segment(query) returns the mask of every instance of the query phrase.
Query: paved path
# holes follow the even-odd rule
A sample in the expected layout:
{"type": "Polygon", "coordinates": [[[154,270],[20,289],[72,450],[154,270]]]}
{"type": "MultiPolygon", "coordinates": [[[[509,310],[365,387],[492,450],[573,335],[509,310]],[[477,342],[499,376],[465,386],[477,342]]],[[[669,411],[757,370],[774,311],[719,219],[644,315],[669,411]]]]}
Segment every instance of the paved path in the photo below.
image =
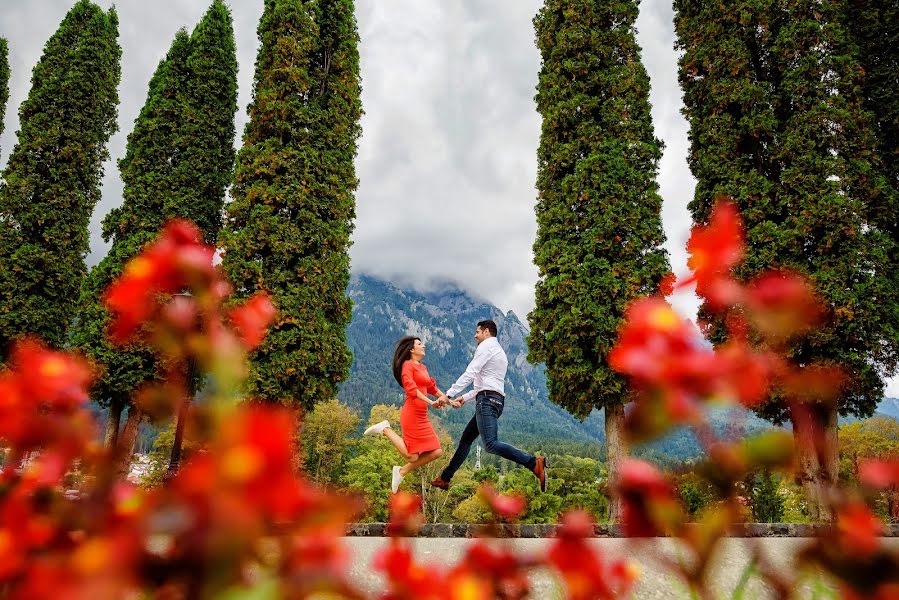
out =
{"type": "MultiPolygon", "coordinates": [[[[630,557],[640,564],[641,576],[633,598],[648,599],[689,598],[686,588],[678,580],[663,569],[657,560],[660,555],[674,556],[677,548],[675,542],[669,539],[634,541],[618,538],[595,538],[590,541],[605,555],[611,558],[630,557]]],[[[714,584],[719,598],[730,598],[748,562],[747,543],[761,543],[772,564],[781,569],[795,569],[793,558],[797,550],[810,542],[805,538],[758,538],[752,539],[730,538],[723,541],[713,566],[714,584]]],[[[386,543],[386,538],[348,537],[345,541],[353,556],[351,572],[353,581],[364,591],[373,595],[384,590],[384,578],[371,568],[373,554],[386,543]]],[[[423,562],[447,561],[455,565],[470,540],[461,538],[416,538],[412,541],[418,559],[423,562]]],[[[532,577],[532,598],[538,600],[562,598],[559,585],[549,573],[537,570],[532,577]]],[[[541,553],[551,541],[546,539],[519,539],[506,540],[520,553],[541,553]]],[[[743,597],[752,600],[772,597],[771,593],[759,579],[751,579],[743,597]]],[[[899,550],[899,539],[883,540],[899,550]]],[[[813,597],[810,588],[803,597],[813,597]]]]}

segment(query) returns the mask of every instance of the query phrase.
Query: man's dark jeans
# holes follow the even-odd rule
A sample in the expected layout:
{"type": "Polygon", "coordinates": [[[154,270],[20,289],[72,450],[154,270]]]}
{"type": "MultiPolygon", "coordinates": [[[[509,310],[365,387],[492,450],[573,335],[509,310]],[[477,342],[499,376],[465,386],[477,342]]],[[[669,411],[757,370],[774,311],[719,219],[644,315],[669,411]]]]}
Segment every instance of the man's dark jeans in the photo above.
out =
{"type": "Polygon", "coordinates": [[[486,451],[500,456],[533,470],[536,464],[536,457],[525,453],[510,445],[498,440],[498,426],[497,421],[504,409],[504,398],[496,392],[481,392],[476,397],[475,413],[463,432],[457,449],[448,465],[441,474],[441,478],[445,481],[449,481],[467,458],[473,443],[479,435],[483,438],[486,451]]]}

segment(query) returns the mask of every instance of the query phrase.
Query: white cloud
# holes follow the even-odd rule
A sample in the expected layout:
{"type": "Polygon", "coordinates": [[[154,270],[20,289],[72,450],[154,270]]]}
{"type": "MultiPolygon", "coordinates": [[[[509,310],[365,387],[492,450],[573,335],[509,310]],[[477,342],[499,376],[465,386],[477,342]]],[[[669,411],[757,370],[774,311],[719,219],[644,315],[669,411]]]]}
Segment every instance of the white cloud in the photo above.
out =
{"type": "MultiPolygon", "coordinates": [[[[541,3],[537,0],[452,0],[357,0],[365,116],[357,163],[360,184],[352,260],[355,269],[422,287],[451,280],[523,318],[532,307],[537,270],[532,263],[532,246],[536,231],[534,214],[537,147],[541,122],[533,100],[540,61],[531,22],[541,3]]],[[[652,83],[651,103],[656,134],[667,145],[658,172],[668,250],[675,273],[686,272],[685,244],[691,220],[686,208],[695,184],[687,166],[688,126],[681,114],[671,0],[642,0],[637,28],[644,61],[652,83]]],[[[124,155],[126,138],[145,99],[147,83],[179,27],[193,28],[208,7],[208,0],[157,0],[153,3],[132,1],[117,3],[123,52],[118,132],[111,141],[102,198],[92,221],[90,263],[96,263],[107,250],[99,235],[101,217],[121,202],[121,184],[115,162],[124,155]]],[[[14,144],[18,107],[28,93],[31,72],[46,42],[71,5],[70,0],[0,0],[0,35],[9,39],[12,77],[5,132],[0,141],[3,162],[14,144]]],[[[236,118],[239,138],[245,125],[257,47],[256,28],[262,1],[232,0],[239,61],[240,109],[236,118]]],[[[674,306],[684,315],[693,318],[698,302],[690,292],[676,296],[674,306]]],[[[899,397],[899,381],[890,381],[889,393],[899,397]]],[[[112,6],[112,0],[97,0],[104,7],[112,6]]]]}

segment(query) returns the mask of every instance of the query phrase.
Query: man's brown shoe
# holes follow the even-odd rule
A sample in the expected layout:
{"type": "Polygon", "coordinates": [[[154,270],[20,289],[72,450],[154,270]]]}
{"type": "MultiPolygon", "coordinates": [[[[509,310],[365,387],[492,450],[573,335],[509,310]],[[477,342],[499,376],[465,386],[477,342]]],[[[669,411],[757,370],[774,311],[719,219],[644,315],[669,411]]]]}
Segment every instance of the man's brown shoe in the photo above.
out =
{"type": "Polygon", "coordinates": [[[448,490],[449,486],[449,482],[445,481],[439,476],[429,483],[433,486],[444,490],[448,490]]]}
{"type": "Polygon", "coordinates": [[[548,464],[545,457],[540,456],[536,458],[536,463],[533,471],[539,480],[541,492],[546,492],[547,480],[547,476],[546,471],[548,464]]]}

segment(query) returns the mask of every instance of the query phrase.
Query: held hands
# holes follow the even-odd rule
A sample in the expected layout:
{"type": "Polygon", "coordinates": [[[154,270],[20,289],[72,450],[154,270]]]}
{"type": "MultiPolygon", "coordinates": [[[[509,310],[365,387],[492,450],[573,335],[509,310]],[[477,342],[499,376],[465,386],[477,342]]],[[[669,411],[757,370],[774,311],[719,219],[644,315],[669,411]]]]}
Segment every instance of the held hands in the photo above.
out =
{"type": "Polygon", "coordinates": [[[461,400],[448,398],[445,394],[441,394],[436,401],[431,404],[435,408],[442,408],[448,404],[454,408],[458,408],[462,406],[461,400]]]}

